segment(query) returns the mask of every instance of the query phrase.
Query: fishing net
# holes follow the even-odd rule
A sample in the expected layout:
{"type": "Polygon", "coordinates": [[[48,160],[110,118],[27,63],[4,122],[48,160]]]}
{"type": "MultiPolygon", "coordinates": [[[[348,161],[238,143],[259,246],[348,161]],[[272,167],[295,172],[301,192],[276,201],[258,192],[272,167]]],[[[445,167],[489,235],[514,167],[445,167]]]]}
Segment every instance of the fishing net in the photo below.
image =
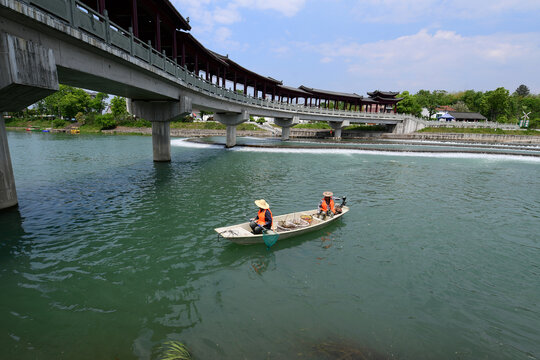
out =
{"type": "Polygon", "coordinates": [[[289,231],[297,229],[306,227],[310,225],[310,222],[307,221],[301,218],[297,219],[289,220],[283,220],[278,222],[277,227],[278,230],[283,231],[289,231]]]}
{"type": "Polygon", "coordinates": [[[263,233],[263,238],[265,245],[266,243],[267,248],[269,248],[274,245],[277,241],[279,237],[279,234],[271,230],[264,230],[263,233]]]}

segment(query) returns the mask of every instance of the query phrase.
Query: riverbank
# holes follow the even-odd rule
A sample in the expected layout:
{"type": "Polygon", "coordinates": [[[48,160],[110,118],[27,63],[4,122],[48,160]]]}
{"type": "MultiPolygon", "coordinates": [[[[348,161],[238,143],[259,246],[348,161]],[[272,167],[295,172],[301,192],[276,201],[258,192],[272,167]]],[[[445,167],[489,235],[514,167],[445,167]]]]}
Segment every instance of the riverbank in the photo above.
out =
{"type": "MultiPolygon", "coordinates": [[[[502,144],[540,144],[540,136],[526,135],[517,135],[497,134],[437,132],[438,133],[426,132],[417,132],[409,134],[394,134],[385,132],[365,131],[348,131],[346,130],[342,132],[342,139],[360,140],[365,139],[373,140],[380,139],[403,140],[414,140],[455,141],[475,143],[502,144]]],[[[192,138],[212,136],[226,136],[226,130],[216,129],[185,129],[171,128],[171,136],[192,138]]],[[[291,128],[290,139],[332,139],[331,130],[323,129],[305,129],[291,128]]],[[[152,129],[147,127],[129,127],[119,126],[114,129],[99,131],[103,134],[116,135],[145,135],[150,136],[152,133],[152,129]]],[[[243,137],[247,136],[256,137],[275,137],[276,135],[270,131],[261,129],[259,130],[237,130],[237,136],[243,137]]],[[[26,128],[14,127],[8,127],[9,130],[24,131],[26,128]]]]}

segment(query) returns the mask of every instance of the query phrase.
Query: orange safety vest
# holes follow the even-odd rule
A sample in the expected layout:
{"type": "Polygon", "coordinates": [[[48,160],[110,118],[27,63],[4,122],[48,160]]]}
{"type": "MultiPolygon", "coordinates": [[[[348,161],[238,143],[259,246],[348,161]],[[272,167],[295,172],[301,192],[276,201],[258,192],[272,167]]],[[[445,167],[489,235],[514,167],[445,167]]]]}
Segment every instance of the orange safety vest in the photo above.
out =
{"type": "MultiPolygon", "coordinates": [[[[328,212],[328,205],[324,198],[323,197],[321,204],[321,209],[326,212],[327,210],[328,212]]],[[[334,206],[334,201],[331,197],[330,202],[330,210],[335,214],[336,212],[334,206]]]]}
{"type": "Polygon", "coordinates": [[[271,209],[260,209],[258,212],[258,218],[256,222],[260,225],[263,226],[266,224],[266,218],[265,220],[266,215],[266,211],[268,211],[270,214],[271,222],[270,227],[272,227],[273,223],[273,216],[271,211],[269,210],[271,209]]]}

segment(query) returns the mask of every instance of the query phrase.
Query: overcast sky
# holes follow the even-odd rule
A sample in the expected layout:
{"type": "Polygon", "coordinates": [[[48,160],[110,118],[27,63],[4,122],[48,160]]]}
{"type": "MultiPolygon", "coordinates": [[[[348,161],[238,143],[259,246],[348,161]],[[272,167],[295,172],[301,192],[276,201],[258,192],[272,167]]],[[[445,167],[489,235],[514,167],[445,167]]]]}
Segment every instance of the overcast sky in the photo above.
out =
{"type": "Polygon", "coordinates": [[[394,91],[408,90],[414,93],[420,89],[443,89],[452,92],[470,89],[486,91],[503,86],[512,92],[521,84],[527,85],[533,93],[540,93],[540,0],[297,0],[172,0],[179,12],[190,19],[191,33],[208,48],[225,55],[248,69],[283,81],[285,85],[297,87],[301,85],[336,91],[355,92],[361,95],[376,89],[394,91]]]}

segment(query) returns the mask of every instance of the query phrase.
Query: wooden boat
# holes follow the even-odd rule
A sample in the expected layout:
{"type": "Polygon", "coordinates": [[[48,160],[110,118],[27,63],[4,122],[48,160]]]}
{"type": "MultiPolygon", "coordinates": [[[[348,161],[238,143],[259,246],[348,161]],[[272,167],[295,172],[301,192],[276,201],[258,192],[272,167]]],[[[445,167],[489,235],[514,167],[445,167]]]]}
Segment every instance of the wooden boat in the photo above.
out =
{"type": "MultiPolygon", "coordinates": [[[[295,236],[318,230],[326,226],[340,218],[349,211],[349,207],[343,205],[342,212],[331,217],[327,217],[324,219],[317,217],[318,209],[291,213],[274,217],[274,231],[269,231],[268,234],[279,234],[278,241],[286,239],[295,236]]],[[[251,244],[264,243],[263,234],[253,234],[248,221],[240,224],[224,227],[214,229],[220,236],[235,243],[244,245],[251,244]]]]}

